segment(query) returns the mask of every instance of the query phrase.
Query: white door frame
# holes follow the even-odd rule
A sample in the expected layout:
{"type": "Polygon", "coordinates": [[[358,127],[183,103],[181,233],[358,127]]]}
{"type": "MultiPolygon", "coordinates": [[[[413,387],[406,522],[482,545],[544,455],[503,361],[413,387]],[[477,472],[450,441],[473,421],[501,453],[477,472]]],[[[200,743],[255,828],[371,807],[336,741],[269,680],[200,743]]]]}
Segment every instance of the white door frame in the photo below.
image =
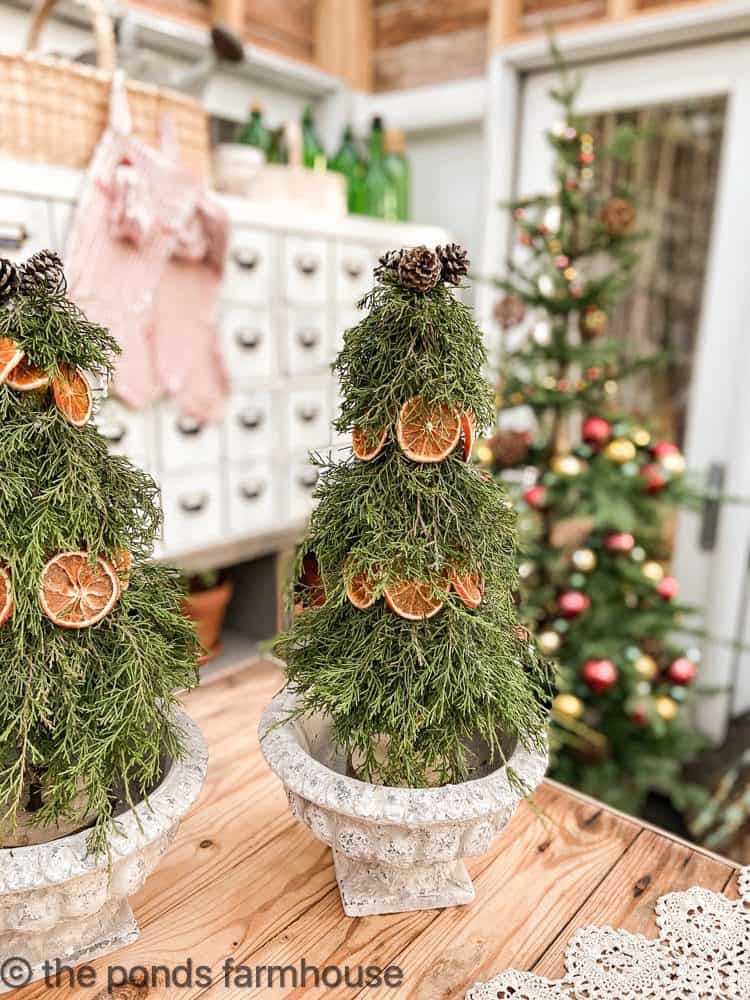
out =
{"type": "MultiPolygon", "coordinates": [[[[730,197],[723,182],[717,194],[712,242],[701,326],[719,322],[729,295],[734,303],[733,320],[723,341],[721,359],[701,355],[694,369],[710,373],[692,399],[686,451],[697,469],[706,470],[713,463],[725,464],[727,476],[723,489],[734,495],[750,494],[750,454],[742,458],[741,437],[743,427],[750,434],[750,354],[746,330],[750,320],[750,188],[738,192],[736,182],[730,197]],[[738,295],[744,299],[745,324],[736,321],[738,295]],[[721,429],[714,439],[699,430],[710,425],[721,429]],[[736,461],[725,461],[734,446],[736,461]]],[[[513,197],[522,154],[521,104],[526,73],[553,68],[544,38],[501,49],[491,63],[485,138],[488,166],[486,230],[483,249],[482,274],[497,274],[502,268],[510,240],[510,215],[499,206],[513,197]]],[[[750,37],[750,0],[733,1],[644,16],[620,23],[604,24],[560,37],[567,59],[574,64],[662,53],[665,62],[677,61],[674,49],[726,40],[742,45],[741,36],[750,37]]],[[[704,606],[712,633],[729,639],[735,635],[747,576],[746,552],[750,538],[750,511],[726,505],[721,514],[715,549],[701,554],[694,539],[699,528],[696,515],[682,515],[678,537],[676,571],[681,577],[686,600],[704,606]]],[[[722,177],[750,176],[750,145],[743,133],[750,118],[750,61],[738,80],[718,59],[711,63],[711,86],[700,93],[730,93],[722,161],[722,177]]],[[[700,701],[699,724],[715,738],[722,738],[732,707],[733,694],[729,691],[700,701]]],[[[707,683],[729,689],[738,657],[729,647],[710,644],[703,673],[707,683]]],[[[663,71],[651,103],[690,96],[692,88],[676,74],[671,95],[663,71]]],[[[632,74],[621,82],[634,104],[648,103],[649,81],[632,74]]],[[[489,329],[495,291],[484,285],[478,293],[479,317],[489,329]]],[[[583,110],[598,111],[596,95],[589,94],[583,110]]],[[[717,338],[704,337],[702,328],[697,352],[717,338]]]]}

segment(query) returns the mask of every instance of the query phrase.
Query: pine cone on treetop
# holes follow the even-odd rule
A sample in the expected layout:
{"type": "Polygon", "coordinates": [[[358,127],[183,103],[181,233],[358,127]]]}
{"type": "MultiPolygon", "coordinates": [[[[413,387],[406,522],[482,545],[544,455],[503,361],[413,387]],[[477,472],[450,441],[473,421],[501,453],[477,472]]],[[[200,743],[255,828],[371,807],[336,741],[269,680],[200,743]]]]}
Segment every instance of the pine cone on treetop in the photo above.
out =
{"type": "Polygon", "coordinates": [[[619,197],[613,197],[608,200],[601,210],[600,219],[605,228],[610,236],[618,237],[624,236],[635,224],[637,214],[635,206],[629,200],[619,197]]]}
{"type": "Polygon", "coordinates": [[[65,292],[66,284],[62,259],[55,251],[41,250],[29,257],[20,270],[20,287],[22,292],[30,292],[44,284],[50,292],[65,292]]]}
{"type": "Polygon", "coordinates": [[[399,261],[403,252],[402,250],[392,250],[386,252],[379,257],[378,263],[374,270],[374,275],[377,280],[382,281],[386,274],[396,275],[398,270],[399,261]]]}
{"type": "Polygon", "coordinates": [[[18,288],[19,282],[18,271],[15,265],[9,260],[5,258],[0,258],[0,303],[4,303],[14,295],[18,288]]]}
{"type": "Polygon", "coordinates": [[[398,280],[402,287],[410,290],[424,293],[434,288],[441,279],[442,267],[438,254],[425,246],[419,246],[414,248],[402,250],[398,264],[398,280]]]}
{"type": "Polygon", "coordinates": [[[486,442],[497,465],[504,468],[515,466],[528,456],[531,435],[526,431],[520,431],[509,429],[504,429],[497,432],[486,442]]]}
{"type": "Polygon", "coordinates": [[[452,243],[444,247],[440,246],[436,247],[436,252],[441,262],[443,280],[454,285],[460,285],[461,278],[468,273],[470,262],[465,249],[458,244],[452,243]]]}

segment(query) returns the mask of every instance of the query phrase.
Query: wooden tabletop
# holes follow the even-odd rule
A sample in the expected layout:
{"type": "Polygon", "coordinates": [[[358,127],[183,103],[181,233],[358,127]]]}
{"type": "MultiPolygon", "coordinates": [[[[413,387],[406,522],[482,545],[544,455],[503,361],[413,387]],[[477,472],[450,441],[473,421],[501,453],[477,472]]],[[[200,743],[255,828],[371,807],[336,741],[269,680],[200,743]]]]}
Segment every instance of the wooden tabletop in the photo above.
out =
{"type": "MultiPolygon", "coordinates": [[[[460,997],[474,981],[488,979],[505,968],[532,969],[548,977],[562,975],[565,945],[579,926],[604,923],[649,935],[656,933],[652,906],[660,894],[697,884],[734,895],[732,864],[547,781],[535,795],[535,807],[523,802],[509,826],[487,855],[468,861],[477,897],[469,907],[355,919],[343,916],[330,852],[290,815],[282,787],[263,760],[255,734],[261,711],[283,680],[273,663],[257,661],[241,671],[189,694],[185,706],[202,727],[211,751],[208,777],[202,798],[182,824],[176,842],[132,903],[142,934],[136,943],[95,963],[97,987],[106,985],[107,966],[177,966],[186,962],[212,967],[212,984],[166,988],[162,970],[156,974],[156,986],[130,994],[189,998],[337,996],[395,997],[419,1000],[460,997]],[[398,988],[254,988],[224,979],[222,966],[230,955],[236,966],[311,966],[398,966],[404,983],[398,988]]],[[[13,997],[97,997],[98,989],[31,985],[13,997]]]]}

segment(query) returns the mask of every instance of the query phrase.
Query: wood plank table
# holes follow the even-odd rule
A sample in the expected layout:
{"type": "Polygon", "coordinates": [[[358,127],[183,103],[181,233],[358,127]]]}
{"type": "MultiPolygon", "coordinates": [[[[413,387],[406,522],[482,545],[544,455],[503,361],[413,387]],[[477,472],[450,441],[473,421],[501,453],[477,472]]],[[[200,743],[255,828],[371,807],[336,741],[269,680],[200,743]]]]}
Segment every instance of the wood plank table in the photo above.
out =
{"type": "Polygon", "coordinates": [[[653,905],[659,895],[696,884],[733,894],[733,864],[548,781],[535,794],[536,809],[525,802],[489,854],[469,862],[477,900],[468,907],[356,919],[346,918],[341,909],[330,852],[289,814],[283,789],[262,758],[255,732],[263,708],[283,681],[276,665],[260,660],[187,696],[186,707],[203,728],[211,753],[207,783],[201,799],[181,827],[177,840],[133,904],[143,934],[132,946],[94,963],[97,987],[32,985],[13,994],[18,1000],[105,996],[108,967],[173,967],[193,961],[193,986],[183,985],[188,973],[168,985],[162,968],[149,988],[120,990],[115,999],[164,996],[189,998],[337,996],[400,997],[421,999],[461,997],[473,982],[487,979],[508,967],[531,969],[548,976],[562,975],[565,946],[579,925],[608,923],[631,931],[655,934],[653,905]],[[310,973],[305,987],[249,986],[240,974],[225,981],[223,967],[227,958],[244,967],[306,965],[350,967],[366,966],[398,966],[404,979],[396,988],[316,988],[310,973]],[[212,968],[212,982],[195,982],[200,965],[212,968]]]}

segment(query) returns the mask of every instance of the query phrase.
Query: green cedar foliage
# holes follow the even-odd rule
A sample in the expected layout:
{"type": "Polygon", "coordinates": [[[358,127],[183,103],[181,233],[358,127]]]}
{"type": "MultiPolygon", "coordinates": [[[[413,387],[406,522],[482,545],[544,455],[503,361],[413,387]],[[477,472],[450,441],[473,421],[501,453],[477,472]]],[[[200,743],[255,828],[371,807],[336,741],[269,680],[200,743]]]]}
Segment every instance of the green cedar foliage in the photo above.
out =
{"type": "MultiPolygon", "coordinates": [[[[158,490],[152,479],[123,458],[111,455],[93,423],[80,430],[68,424],[54,403],[51,391],[21,393],[0,385],[0,558],[10,570],[15,605],[11,619],[0,629],[0,832],[11,830],[16,813],[27,806],[25,780],[41,784],[43,802],[33,819],[42,826],[96,812],[97,819],[89,842],[95,851],[103,847],[114,809],[116,789],[132,801],[142,797],[159,780],[161,755],[181,753],[182,736],[170,717],[176,689],[195,686],[197,645],[194,630],[180,610],[181,587],[176,571],[147,563],[160,522],[158,490]],[[76,632],[55,626],[42,612],[38,598],[40,576],[45,562],[56,553],[80,549],[113,560],[123,551],[133,554],[130,581],[112,612],[99,624],[76,632]]],[[[40,284],[25,294],[18,294],[0,309],[0,337],[12,338],[26,353],[29,361],[54,378],[62,363],[77,365],[95,375],[108,376],[117,347],[107,331],[86,320],[61,290],[40,284]]]]}
{"type": "Polygon", "coordinates": [[[516,518],[502,488],[455,452],[438,464],[419,464],[405,457],[396,440],[396,421],[401,406],[412,397],[473,411],[481,427],[494,419],[493,393],[480,374],[486,359],[480,333],[470,312],[442,282],[425,294],[402,288],[394,272],[385,272],[380,284],[359,304],[368,314],[348,332],[336,365],[343,399],[337,429],[343,434],[358,426],[374,433],[387,426],[387,444],[375,460],[365,463],[352,456],[330,465],[318,457],[323,472],[316,493],[318,501],[297,569],[302,572],[302,553],[315,552],[326,596],[323,606],[305,608],[276,643],[276,651],[286,660],[288,677],[301,694],[303,712],[324,712],[332,717],[337,745],[357,757],[359,777],[392,785],[413,786],[466,780],[481,763],[467,749],[474,736],[481,737],[499,767],[508,735],[533,748],[543,745],[550,682],[548,668],[516,626],[516,518]],[[400,618],[382,600],[383,590],[403,579],[424,581],[446,604],[435,616],[417,623],[400,618]],[[483,575],[486,588],[481,606],[471,611],[446,586],[447,567],[483,575]],[[363,571],[375,581],[375,603],[364,611],[354,607],[345,595],[348,581],[363,571]],[[378,737],[388,746],[385,761],[374,757],[378,737]]]}

